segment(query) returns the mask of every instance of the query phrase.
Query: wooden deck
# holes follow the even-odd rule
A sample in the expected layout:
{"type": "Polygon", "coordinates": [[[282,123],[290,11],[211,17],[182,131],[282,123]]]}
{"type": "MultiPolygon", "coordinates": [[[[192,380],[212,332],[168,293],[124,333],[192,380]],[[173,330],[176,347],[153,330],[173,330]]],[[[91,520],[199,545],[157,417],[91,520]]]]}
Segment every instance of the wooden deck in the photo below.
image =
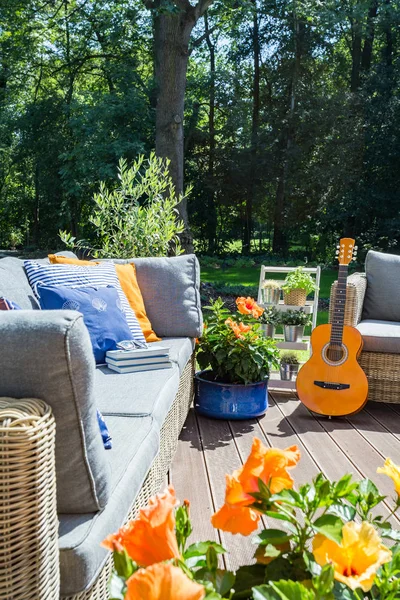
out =
{"type": "Polygon", "coordinates": [[[386,476],[376,474],[376,470],[388,456],[400,464],[400,405],[369,402],[362,412],[351,417],[331,419],[312,415],[298,400],[295,394],[274,392],[270,396],[270,405],[266,415],[259,419],[244,421],[217,421],[198,416],[192,409],[181,434],[176,456],[170,471],[170,481],[174,484],[179,500],[189,499],[191,503],[191,516],[194,529],[192,541],[216,539],[222,543],[229,552],[226,562],[228,568],[235,569],[241,564],[250,563],[255,549],[250,539],[215,531],[210,523],[210,516],[223,504],[225,487],[225,474],[234,471],[247,458],[254,436],[258,437],[267,445],[283,448],[297,443],[301,451],[301,461],[292,473],[297,484],[307,482],[321,470],[330,480],[336,480],[346,473],[352,473],[359,479],[368,477],[375,481],[382,493],[388,496],[385,507],[386,515],[393,504],[393,484],[386,476]]]}

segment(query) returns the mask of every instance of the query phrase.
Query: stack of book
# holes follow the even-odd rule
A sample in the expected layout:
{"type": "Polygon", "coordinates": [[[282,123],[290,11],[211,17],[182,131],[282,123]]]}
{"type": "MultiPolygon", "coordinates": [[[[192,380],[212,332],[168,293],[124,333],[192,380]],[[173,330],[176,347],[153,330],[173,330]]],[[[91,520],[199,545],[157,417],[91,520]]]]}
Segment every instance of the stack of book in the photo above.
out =
{"type": "Polygon", "coordinates": [[[107,351],[106,356],[106,364],[110,369],[119,373],[126,373],[142,371],[164,369],[173,367],[169,357],[169,349],[161,346],[153,348],[127,350],[117,350],[107,351]]]}

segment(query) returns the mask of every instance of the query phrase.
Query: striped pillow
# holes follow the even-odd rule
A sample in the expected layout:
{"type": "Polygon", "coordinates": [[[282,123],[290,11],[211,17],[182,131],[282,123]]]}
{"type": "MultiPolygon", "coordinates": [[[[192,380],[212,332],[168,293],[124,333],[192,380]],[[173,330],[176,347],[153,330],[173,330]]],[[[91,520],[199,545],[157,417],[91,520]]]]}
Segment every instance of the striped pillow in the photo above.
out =
{"type": "Polygon", "coordinates": [[[102,263],[96,266],[86,266],[41,264],[34,261],[24,261],[25,270],[31,287],[36,297],[39,299],[36,288],[39,283],[46,286],[83,287],[104,287],[111,286],[116,288],[121,302],[122,308],[124,313],[134,340],[146,346],[145,339],[135,314],[130,305],[122,289],[113,263],[102,263]]]}

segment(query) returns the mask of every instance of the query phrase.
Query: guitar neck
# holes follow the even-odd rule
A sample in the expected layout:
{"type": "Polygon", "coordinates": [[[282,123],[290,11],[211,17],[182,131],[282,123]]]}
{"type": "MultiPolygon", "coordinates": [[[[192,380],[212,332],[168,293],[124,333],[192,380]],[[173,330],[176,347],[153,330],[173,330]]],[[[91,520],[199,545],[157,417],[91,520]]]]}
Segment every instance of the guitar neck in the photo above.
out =
{"type": "Polygon", "coordinates": [[[330,343],[334,345],[341,345],[342,343],[344,320],[346,301],[347,285],[348,265],[339,265],[339,269],[333,314],[331,329],[331,334],[330,343]]]}

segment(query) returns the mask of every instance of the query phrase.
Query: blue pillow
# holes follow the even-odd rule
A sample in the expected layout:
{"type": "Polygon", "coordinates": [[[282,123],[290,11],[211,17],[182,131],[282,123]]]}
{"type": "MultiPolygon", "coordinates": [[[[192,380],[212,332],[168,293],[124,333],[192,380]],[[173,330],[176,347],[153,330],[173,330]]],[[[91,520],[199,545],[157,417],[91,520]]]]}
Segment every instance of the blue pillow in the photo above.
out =
{"type": "Polygon", "coordinates": [[[21,310],[21,307],[17,304],[12,301],[7,299],[4,297],[0,297],[0,310],[21,310]]]}
{"type": "Polygon", "coordinates": [[[104,447],[107,450],[112,449],[112,438],[109,433],[109,431],[103,416],[101,412],[97,409],[97,417],[100,430],[104,447]]]}
{"type": "Polygon", "coordinates": [[[131,332],[129,339],[133,339],[145,348],[146,346],[146,341],[137,318],[128,301],[123,291],[119,281],[115,266],[113,263],[104,262],[96,266],[86,266],[63,264],[43,264],[32,261],[24,261],[24,267],[31,287],[38,300],[37,285],[71,288],[86,288],[93,287],[97,288],[111,286],[115,288],[118,292],[122,309],[123,310],[131,332]]]}
{"type": "Polygon", "coordinates": [[[123,311],[117,290],[113,287],[85,288],[75,288],[46,286],[38,284],[37,289],[41,308],[47,310],[77,310],[83,314],[84,321],[90,335],[96,363],[105,363],[105,353],[109,350],[117,349],[117,343],[126,340],[132,340],[132,334],[123,311]]]}

